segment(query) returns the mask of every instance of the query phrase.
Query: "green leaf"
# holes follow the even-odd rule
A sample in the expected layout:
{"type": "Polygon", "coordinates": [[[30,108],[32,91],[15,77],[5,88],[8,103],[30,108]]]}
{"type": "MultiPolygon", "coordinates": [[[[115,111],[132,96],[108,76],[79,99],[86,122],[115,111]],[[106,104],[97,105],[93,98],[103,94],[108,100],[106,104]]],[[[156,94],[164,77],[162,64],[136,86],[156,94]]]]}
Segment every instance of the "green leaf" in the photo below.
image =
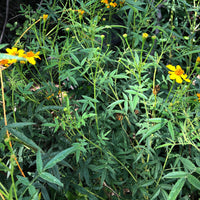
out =
{"type": "Polygon", "coordinates": [[[0,44],[0,49],[4,48],[5,47],[9,45],[7,44],[0,44]]]}
{"type": "Polygon", "coordinates": [[[70,54],[72,58],[76,63],[76,64],[81,65],[80,61],[78,59],[75,55],[71,53],[72,54],[70,54]]]}
{"type": "Polygon", "coordinates": [[[148,122],[157,123],[165,123],[169,120],[162,118],[152,118],[147,120],[148,122]]]}
{"type": "Polygon", "coordinates": [[[30,183],[27,177],[24,177],[17,175],[18,182],[22,183],[23,185],[28,186],[30,183]]]}
{"type": "Polygon", "coordinates": [[[173,172],[169,173],[162,178],[181,178],[185,177],[186,178],[189,173],[188,172],[180,171],[175,171],[177,172],[173,172]]]}
{"type": "Polygon", "coordinates": [[[133,101],[129,101],[130,107],[132,111],[133,113],[139,101],[139,98],[136,94],[133,99],[133,101]]]}
{"type": "Polygon", "coordinates": [[[33,141],[27,137],[21,132],[18,131],[14,129],[9,129],[10,132],[15,136],[23,143],[28,146],[36,150],[38,150],[42,151],[40,147],[33,141]]]}
{"type": "Polygon", "coordinates": [[[161,190],[159,189],[161,188],[157,188],[152,197],[150,200],[152,200],[156,199],[158,195],[159,195],[161,190]]]}
{"type": "Polygon", "coordinates": [[[42,161],[41,152],[39,151],[37,151],[36,162],[37,170],[39,174],[42,172],[43,165],[42,161]]]}
{"type": "Polygon", "coordinates": [[[174,133],[173,125],[172,125],[171,121],[168,121],[168,129],[170,133],[172,140],[175,140],[174,133]]]}
{"type": "Polygon", "coordinates": [[[189,160],[185,158],[181,157],[180,158],[181,162],[183,163],[184,167],[191,171],[194,171],[196,168],[196,166],[189,160]]]}
{"type": "Polygon", "coordinates": [[[179,179],[173,187],[168,197],[168,200],[176,200],[176,199],[178,195],[182,189],[185,183],[186,178],[185,180],[185,178],[180,178],[182,179],[179,179]]]}
{"type": "Polygon", "coordinates": [[[195,177],[193,175],[189,174],[188,176],[188,180],[193,186],[199,190],[200,190],[200,181],[195,177]]]}
{"type": "Polygon", "coordinates": [[[74,151],[78,150],[78,146],[73,146],[63,151],[58,154],[45,165],[44,170],[51,168],[59,162],[61,161],[70,154],[76,152],[74,151]]]}
{"type": "Polygon", "coordinates": [[[139,143],[140,143],[146,138],[150,135],[154,133],[160,129],[164,126],[166,122],[162,123],[160,123],[155,125],[152,127],[144,134],[139,143]]]}
{"type": "Polygon", "coordinates": [[[120,100],[116,101],[109,105],[108,108],[110,108],[112,110],[115,106],[120,104],[124,102],[124,100],[120,100]]]}
{"type": "Polygon", "coordinates": [[[26,60],[26,58],[15,56],[4,53],[0,53],[0,59],[11,59],[22,60],[26,60]]]}
{"type": "Polygon", "coordinates": [[[58,185],[62,187],[63,187],[63,183],[61,183],[59,179],[58,179],[54,176],[47,172],[42,172],[40,175],[40,177],[47,181],[58,185]]]}
{"type": "Polygon", "coordinates": [[[28,122],[18,122],[20,123],[15,123],[9,124],[8,123],[7,128],[17,128],[27,126],[33,125],[36,123],[28,122]]]}

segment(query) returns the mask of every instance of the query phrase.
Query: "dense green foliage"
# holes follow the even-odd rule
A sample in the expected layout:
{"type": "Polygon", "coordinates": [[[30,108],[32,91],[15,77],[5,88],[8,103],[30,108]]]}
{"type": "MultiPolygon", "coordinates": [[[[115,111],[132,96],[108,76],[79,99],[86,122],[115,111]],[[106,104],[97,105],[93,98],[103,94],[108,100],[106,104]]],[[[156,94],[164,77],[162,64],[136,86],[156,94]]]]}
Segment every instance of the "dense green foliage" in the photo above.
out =
{"type": "MultiPolygon", "coordinates": [[[[1,99],[5,96],[7,119],[8,125],[5,125],[3,109],[0,110],[0,191],[2,199],[25,199],[63,200],[88,199],[92,200],[103,199],[156,199],[160,200],[191,199],[198,199],[200,195],[200,98],[200,75],[199,20],[200,13],[198,9],[200,1],[170,0],[163,1],[155,0],[134,0],[116,1],[86,0],[82,1],[70,0],[43,0],[35,11],[30,5],[21,7],[20,13],[25,17],[23,27],[12,27],[20,37],[14,37],[10,44],[1,45],[1,53],[5,53],[7,48],[15,47],[27,51],[40,52],[41,59],[37,59],[35,64],[17,62],[2,71],[3,75],[5,95],[0,95],[1,99]],[[20,172],[15,160],[15,155],[24,173],[24,178],[20,172]],[[6,136],[6,129],[10,133],[10,137],[6,136]],[[8,142],[12,141],[12,148],[8,142]],[[179,70],[177,65],[182,66],[179,70]]],[[[8,55],[0,54],[0,59],[13,59],[8,55]]]]}

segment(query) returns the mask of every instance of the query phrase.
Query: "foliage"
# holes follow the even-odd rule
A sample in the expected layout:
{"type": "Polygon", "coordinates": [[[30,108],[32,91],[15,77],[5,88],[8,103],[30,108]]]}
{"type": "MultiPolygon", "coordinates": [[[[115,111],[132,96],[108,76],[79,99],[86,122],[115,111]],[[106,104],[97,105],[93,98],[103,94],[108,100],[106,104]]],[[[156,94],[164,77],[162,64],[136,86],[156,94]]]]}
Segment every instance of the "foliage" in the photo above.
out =
{"type": "Polygon", "coordinates": [[[157,0],[153,1],[112,1],[104,0],[100,1],[44,0],[35,11],[29,6],[21,6],[21,13],[25,18],[24,25],[15,31],[21,35],[13,43],[1,45],[0,63],[4,81],[1,82],[2,103],[4,109],[0,110],[0,172],[0,195],[2,199],[73,199],[168,199],[197,199],[200,195],[200,159],[199,155],[200,147],[200,79],[199,66],[200,62],[199,37],[199,1],[170,0],[162,1],[157,0]],[[5,120],[5,110],[7,114],[5,120]]]}

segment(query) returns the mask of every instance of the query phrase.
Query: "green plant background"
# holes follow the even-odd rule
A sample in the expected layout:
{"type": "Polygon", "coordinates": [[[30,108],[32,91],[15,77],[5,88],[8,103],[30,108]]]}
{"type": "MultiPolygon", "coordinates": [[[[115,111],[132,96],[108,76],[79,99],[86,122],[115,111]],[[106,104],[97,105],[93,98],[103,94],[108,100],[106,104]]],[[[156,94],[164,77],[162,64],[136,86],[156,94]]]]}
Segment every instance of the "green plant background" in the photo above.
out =
{"type": "Polygon", "coordinates": [[[200,55],[199,42],[199,1],[169,0],[163,1],[153,0],[147,1],[125,0],[122,5],[117,1],[118,6],[108,8],[101,1],[49,0],[44,0],[34,9],[31,4],[20,6],[20,13],[25,19],[22,26],[18,27],[9,23],[6,27],[15,30],[16,35],[10,39],[10,43],[0,46],[4,54],[6,47],[11,48],[18,41],[15,47],[29,51],[40,52],[41,59],[34,65],[16,63],[3,71],[4,84],[8,125],[4,126],[3,110],[0,110],[0,192],[5,199],[75,199],[158,199],[162,200],[183,199],[200,199],[200,134],[200,105],[196,94],[200,92],[199,68],[195,59],[200,55]],[[167,64],[180,65],[190,79],[190,83],[185,82],[179,84],[169,78],[167,64]],[[13,153],[17,158],[26,176],[22,177],[12,157],[13,153]],[[5,134],[7,129],[10,133],[14,151],[10,150],[5,134]],[[46,21],[41,18],[40,22],[33,24],[44,14],[49,14],[46,21]],[[23,34],[31,25],[32,27],[18,40],[19,36],[23,34]],[[79,8],[85,11],[83,15],[78,13],[79,8]],[[148,33],[148,38],[141,37],[143,33],[148,33]]]}

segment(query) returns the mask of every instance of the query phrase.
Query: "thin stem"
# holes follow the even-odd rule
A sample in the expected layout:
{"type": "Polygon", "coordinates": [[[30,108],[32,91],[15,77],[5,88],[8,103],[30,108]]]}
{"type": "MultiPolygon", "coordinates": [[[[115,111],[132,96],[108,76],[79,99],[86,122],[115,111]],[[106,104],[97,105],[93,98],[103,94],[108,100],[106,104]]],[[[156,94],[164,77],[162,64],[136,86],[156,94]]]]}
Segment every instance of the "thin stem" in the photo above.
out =
{"type": "MultiPolygon", "coordinates": [[[[6,110],[5,105],[4,90],[3,80],[2,71],[3,66],[0,66],[0,74],[1,84],[2,96],[3,106],[4,122],[5,126],[7,126],[6,110]]],[[[23,177],[25,177],[25,176],[18,162],[16,157],[15,156],[15,161],[18,166],[19,169],[23,177]]],[[[7,129],[6,130],[6,134],[8,139],[10,138],[10,135],[7,129]]],[[[12,144],[10,140],[9,141],[9,145],[12,151],[13,151],[12,148],[12,144]]]]}

